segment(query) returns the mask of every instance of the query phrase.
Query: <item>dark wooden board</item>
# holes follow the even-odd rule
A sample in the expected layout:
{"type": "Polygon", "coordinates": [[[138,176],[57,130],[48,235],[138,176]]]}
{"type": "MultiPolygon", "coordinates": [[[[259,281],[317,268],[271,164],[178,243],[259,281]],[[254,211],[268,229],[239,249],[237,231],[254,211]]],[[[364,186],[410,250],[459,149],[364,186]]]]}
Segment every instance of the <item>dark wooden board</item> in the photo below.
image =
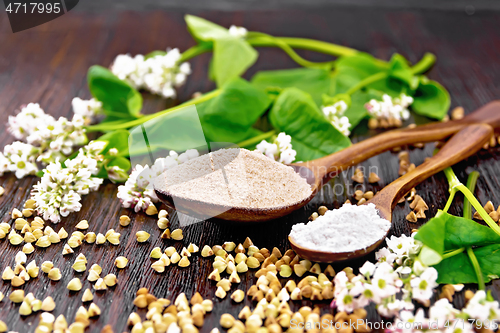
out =
{"type": "MultiPolygon", "coordinates": [[[[104,311],[98,319],[92,320],[87,332],[99,332],[105,324],[110,324],[116,332],[125,331],[127,315],[135,309],[131,302],[138,287],[148,287],[155,296],[172,298],[184,291],[190,297],[195,290],[212,299],[216,288],[207,279],[212,262],[197,257],[189,268],[170,267],[164,274],[156,274],[150,267],[149,251],[155,246],[175,245],[178,249],[192,242],[201,246],[219,244],[225,241],[241,242],[249,235],[258,247],[288,249],[286,238],[292,225],[304,221],[321,204],[337,208],[352,192],[351,171],[333,180],[333,184],[346,184],[344,193],[334,194],[325,190],[303,209],[282,219],[263,224],[247,225],[209,221],[184,228],[185,239],[181,242],[162,241],[154,218],[121,208],[116,196],[116,186],[110,183],[103,184],[99,191],[84,197],[82,211],[64,219],[55,229],[63,227],[71,233],[79,220],[87,219],[90,223],[89,231],[104,232],[112,227],[122,234],[120,246],[83,245],[74,255],[61,257],[62,244],[28,255],[39,264],[45,260],[53,260],[63,273],[61,282],[51,282],[42,272],[39,278],[28,282],[23,288],[41,299],[51,294],[57,304],[54,314],[64,314],[70,322],[81,303],[82,292],[70,293],[66,288],[67,282],[75,276],[86,279],[87,273],[75,274],[70,267],[79,251],[86,255],[90,265],[97,262],[105,273],[116,273],[119,279],[118,286],[107,291],[96,293],[95,302],[104,311]],[[119,271],[113,265],[114,257],[124,255],[131,260],[127,269],[119,271]],[[137,244],[134,233],[139,230],[146,230],[153,235],[147,243],[137,244]],[[128,227],[120,227],[117,220],[121,214],[129,214],[134,222],[128,227]]],[[[500,96],[500,68],[498,61],[500,50],[499,13],[482,12],[469,16],[460,12],[443,12],[371,9],[351,9],[343,7],[303,11],[193,12],[226,26],[234,24],[276,35],[310,37],[352,46],[387,60],[393,52],[399,52],[415,63],[427,51],[434,52],[438,58],[437,66],[430,72],[430,77],[443,83],[452,94],[452,106],[463,105],[468,112],[500,96]]],[[[6,120],[22,103],[37,102],[51,115],[71,116],[71,99],[76,96],[87,98],[86,71],[91,64],[108,65],[118,53],[144,53],[168,47],[177,47],[183,50],[194,44],[185,29],[182,11],[107,12],[74,12],[34,29],[12,34],[5,14],[0,14],[0,142],[2,147],[14,140],[6,131],[6,120]]],[[[457,173],[464,182],[469,171],[477,170],[481,173],[477,194],[482,203],[492,200],[495,205],[500,205],[499,150],[495,148],[480,153],[454,167],[457,173]]],[[[214,85],[206,79],[209,55],[192,60],[193,73],[179,93],[179,101],[167,101],[145,94],[145,112],[153,112],[187,99],[196,91],[210,91],[214,85]]],[[[14,206],[20,208],[29,195],[31,187],[37,180],[31,177],[20,180],[11,175],[4,175],[0,181],[6,192],[0,199],[0,217],[7,222],[14,206]]],[[[418,193],[430,204],[429,217],[445,205],[448,188],[443,174],[438,174],[417,187],[418,193]]],[[[0,305],[0,319],[6,322],[11,330],[31,333],[39,320],[37,314],[22,319],[18,314],[18,306],[5,299],[0,305]]],[[[397,177],[397,154],[387,152],[362,164],[366,167],[376,167],[383,182],[377,186],[365,184],[365,189],[378,189],[397,177]]],[[[279,50],[265,49],[249,75],[260,69],[290,68],[296,66],[279,50]]],[[[216,299],[213,313],[208,315],[202,331],[206,332],[217,326],[220,315],[226,312],[237,314],[244,304],[234,305],[229,298],[222,301],[216,299]]],[[[393,216],[395,234],[409,233],[411,227],[403,220],[409,209],[406,203],[397,207],[393,216]]],[[[15,252],[20,251],[3,239],[0,243],[0,269],[13,264],[15,252]]],[[[422,149],[413,149],[410,154],[411,161],[418,164],[433,152],[432,144],[422,149]]],[[[353,142],[377,133],[360,130],[353,134],[353,142]]],[[[248,287],[255,279],[249,274],[242,276],[241,288],[248,287]]],[[[458,198],[450,212],[460,214],[462,198],[458,198]]],[[[11,289],[8,283],[0,282],[0,291],[8,295],[11,289]]],[[[324,56],[303,52],[309,59],[322,60],[324,56]]],[[[464,300],[459,296],[455,300],[457,307],[464,300]]],[[[172,222],[174,229],[179,224],[174,216],[172,222]]],[[[328,304],[323,302],[323,311],[329,311],[328,304]]],[[[495,296],[499,286],[494,283],[495,296]]],[[[359,266],[359,262],[350,263],[354,267],[359,266]]],[[[91,284],[85,280],[84,289],[91,284]]],[[[302,305],[295,303],[294,310],[302,305]]]]}

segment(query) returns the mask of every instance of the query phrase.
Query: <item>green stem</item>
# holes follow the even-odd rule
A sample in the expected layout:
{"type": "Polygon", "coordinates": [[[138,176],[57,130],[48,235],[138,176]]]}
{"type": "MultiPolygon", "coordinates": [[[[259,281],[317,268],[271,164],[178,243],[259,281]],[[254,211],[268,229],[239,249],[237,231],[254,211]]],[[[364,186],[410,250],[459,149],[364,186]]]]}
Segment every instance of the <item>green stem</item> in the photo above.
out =
{"type": "Polygon", "coordinates": [[[351,56],[359,53],[359,51],[345,46],[335,44],[322,41],[304,38],[284,37],[275,37],[278,39],[288,44],[290,47],[300,49],[305,49],[321,53],[327,54],[338,57],[341,56],[351,56]]]}
{"type": "Polygon", "coordinates": [[[388,77],[388,73],[386,72],[379,72],[368,77],[359,82],[348,90],[347,90],[346,94],[352,95],[352,94],[368,85],[378,81],[386,79],[388,77]]]}
{"type": "Polygon", "coordinates": [[[89,126],[86,128],[87,132],[104,131],[112,131],[122,129],[126,129],[140,125],[156,117],[169,113],[178,111],[184,107],[204,102],[209,100],[217,96],[221,93],[221,89],[216,89],[197,98],[192,99],[186,102],[174,107],[149,115],[145,115],[142,117],[131,121],[118,123],[105,123],[89,126]]]}
{"type": "Polygon", "coordinates": [[[460,191],[465,197],[472,205],[479,214],[483,220],[487,223],[490,228],[500,236],[500,228],[488,214],[478,201],[470,190],[458,180],[451,167],[444,169],[446,177],[447,177],[450,189],[450,194],[453,189],[460,191]]]}
{"type": "MultiPolygon", "coordinates": [[[[466,186],[471,192],[473,194],[477,183],[477,180],[480,174],[476,171],[474,171],[469,175],[466,186]]],[[[472,206],[470,202],[467,198],[468,197],[464,197],[464,213],[463,213],[465,218],[470,219],[472,218],[472,206]]]]}
{"type": "Polygon", "coordinates": [[[271,130],[271,131],[264,133],[246,140],[239,143],[237,145],[242,148],[248,147],[260,142],[260,141],[265,140],[271,137],[276,134],[276,131],[275,130],[271,130]]]}
{"type": "Polygon", "coordinates": [[[267,34],[256,32],[250,32],[248,35],[248,41],[251,46],[255,43],[255,39],[259,40],[261,44],[265,43],[276,46],[280,48],[293,60],[298,64],[304,67],[311,68],[323,68],[332,69],[334,61],[324,62],[312,62],[305,59],[298,55],[289,44],[280,39],[267,34]]]}
{"type": "Polygon", "coordinates": [[[442,255],[443,260],[459,254],[464,252],[465,248],[458,248],[460,249],[453,250],[446,253],[442,255]]]}
{"type": "Polygon", "coordinates": [[[178,59],[178,63],[181,63],[189,60],[195,57],[204,53],[209,52],[213,49],[212,43],[201,43],[203,44],[198,44],[190,48],[183,52],[179,60],[178,59]]]}
{"type": "Polygon", "coordinates": [[[471,247],[467,247],[467,253],[476,274],[478,282],[478,288],[481,290],[485,290],[485,284],[481,269],[480,268],[478,261],[471,247]]]}
{"type": "Polygon", "coordinates": [[[434,64],[436,60],[436,58],[434,54],[430,53],[425,53],[422,59],[411,68],[412,73],[415,74],[420,74],[425,72],[431,68],[434,64]]]}
{"type": "Polygon", "coordinates": [[[469,200],[472,205],[479,214],[481,217],[490,227],[492,229],[499,235],[500,235],[500,228],[488,214],[471,192],[465,185],[461,184],[457,186],[458,190],[463,193],[465,197],[469,200]]]}
{"type": "Polygon", "coordinates": [[[456,188],[450,188],[450,195],[448,199],[444,208],[443,207],[443,212],[447,213],[453,201],[455,195],[457,191],[456,188]]]}

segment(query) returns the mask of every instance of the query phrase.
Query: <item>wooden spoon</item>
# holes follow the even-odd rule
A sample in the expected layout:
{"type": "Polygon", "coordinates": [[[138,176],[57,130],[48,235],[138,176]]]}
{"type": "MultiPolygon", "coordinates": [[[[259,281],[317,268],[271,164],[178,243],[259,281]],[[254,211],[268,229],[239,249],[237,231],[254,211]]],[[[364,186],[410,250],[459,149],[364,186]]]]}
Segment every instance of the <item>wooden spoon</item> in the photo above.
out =
{"type": "MultiPolygon", "coordinates": [[[[461,130],[450,139],[441,149],[437,154],[420,165],[410,172],[397,179],[378,192],[372,199],[366,202],[375,204],[380,216],[388,221],[392,221],[392,211],[400,199],[414,187],[429,177],[446,168],[455,164],[479,151],[493,134],[493,130],[491,126],[484,124],[476,124],[465,127],[461,130]]],[[[317,262],[335,262],[353,259],[363,256],[371,252],[379,246],[387,235],[366,248],[350,252],[327,252],[314,250],[303,247],[297,244],[292,237],[288,237],[292,248],[300,257],[317,262]]]]}
{"type": "Polygon", "coordinates": [[[257,222],[272,220],[286,215],[304,206],[312,199],[323,184],[343,170],[387,150],[409,144],[439,141],[447,138],[471,123],[487,123],[496,128],[500,128],[500,100],[489,103],[460,120],[444,122],[431,123],[426,125],[390,131],[381,134],[352,145],[340,151],[319,159],[303,163],[298,163],[290,165],[311,185],[312,191],[311,195],[292,205],[275,207],[263,209],[235,207],[211,204],[186,198],[173,197],[166,189],[164,177],[158,177],[154,185],[155,191],[159,199],[169,206],[185,214],[201,218],[214,217],[230,221],[257,222]]]}

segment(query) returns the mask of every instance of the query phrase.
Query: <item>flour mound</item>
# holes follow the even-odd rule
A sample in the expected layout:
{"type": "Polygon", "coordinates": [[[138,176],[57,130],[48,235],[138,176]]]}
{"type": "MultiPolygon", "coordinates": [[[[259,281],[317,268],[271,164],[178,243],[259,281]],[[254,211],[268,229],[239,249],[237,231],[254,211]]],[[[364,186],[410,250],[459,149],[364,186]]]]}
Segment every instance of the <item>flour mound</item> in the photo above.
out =
{"type": "Polygon", "coordinates": [[[297,244],[301,246],[309,249],[335,253],[342,252],[349,252],[366,248],[385,237],[392,223],[380,217],[374,204],[358,205],[344,204],[341,208],[327,211],[325,214],[306,224],[302,223],[293,226],[290,235],[297,244]]]}

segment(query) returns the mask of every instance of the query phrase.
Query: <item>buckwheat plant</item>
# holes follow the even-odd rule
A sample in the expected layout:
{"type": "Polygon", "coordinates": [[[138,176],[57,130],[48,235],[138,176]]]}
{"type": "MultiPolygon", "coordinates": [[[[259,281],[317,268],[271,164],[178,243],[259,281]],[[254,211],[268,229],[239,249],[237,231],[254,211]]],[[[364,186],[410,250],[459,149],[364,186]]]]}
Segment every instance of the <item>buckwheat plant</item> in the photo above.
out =
{"type": "Polygon", "coordinates": [[[117,55],[110,69],[119,78],[127,82],[137,89],[144,89],[167,98],[176,98],[176,88],[182,86],[186,81],[187,77],[191,72],[190,64],[186,62],[181,62],[181,54],[177,48],[169,50],[164,54],[157,54],[150,57],[139,55],[132,57],[128,54],[117,55]]]}
{"type": "Polygon", "coordinates": [[[272,143],[263,140],[256,146],[256,150],[262,153],[268,157],[281,163],[288,164],[292,163],[295,159],[297,153],[293,148],[291,142],[291,136],[281,132],[272,143]]]}
{"type": "Polygon", "coordinates": [[[17,178],[22,178],[28,175],[35,175],[39,170],[39,164],[43,166],[58,160],[65,160],[77,146],[81,146],[87,142],[84,125],[90,123],[94,116],[101,110],[101,103],[94,100],[84,101],[76,97],[73,101],[74,114],[71,120],[61,117],[57,119],[45,113],[37,103],[30,103],[22,107],[18,114],[14,116],[9,116],[8,123],[8,131],[18,140],[4,147],[4,151],[0,155],[0,175],[6,172],[14,172],[17,178]]]}

